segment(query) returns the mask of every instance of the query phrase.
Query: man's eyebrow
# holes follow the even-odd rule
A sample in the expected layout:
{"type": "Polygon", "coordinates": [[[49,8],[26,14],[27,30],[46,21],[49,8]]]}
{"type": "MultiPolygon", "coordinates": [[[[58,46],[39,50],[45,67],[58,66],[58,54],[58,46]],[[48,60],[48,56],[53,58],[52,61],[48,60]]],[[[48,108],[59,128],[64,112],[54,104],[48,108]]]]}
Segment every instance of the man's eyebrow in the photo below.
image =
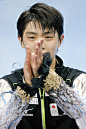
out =
{"type": "Polygon", "coordinates": [[[26,32],[26,36],[28,34],[33,34],[37,35],[37,33],[30,31],[26,32]]]}
{"type": "MultiPolygon", "coordinates": [[[[44,31],[43,30],[42,35],[51,34],[49,33],[54,33],[55,35],[55,31],[50,31],[52,30],[48,31],[44,31]]],[[[28,31],[27,30],[26,35],[31,34],[39,35],[38,34],[38,33],[32,31],[28,31]]]]}
{"type": "Polygon", "coordinates": [[[54,33],[55,35],[55,31],[45,31],[47,32],[43,32],[42,35],[51,34],[49,33],[54,33]]]}

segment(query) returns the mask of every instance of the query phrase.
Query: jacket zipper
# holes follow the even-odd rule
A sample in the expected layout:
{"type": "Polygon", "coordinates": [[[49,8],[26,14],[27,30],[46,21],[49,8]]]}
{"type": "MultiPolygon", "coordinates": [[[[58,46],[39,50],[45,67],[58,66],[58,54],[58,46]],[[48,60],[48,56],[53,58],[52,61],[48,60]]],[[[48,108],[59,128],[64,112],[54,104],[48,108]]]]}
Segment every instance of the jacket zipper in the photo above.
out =
{"type": "Polygon", "coordinates": [[[42,93],[42,89],[39,88],[39,92],[41,101],[41,108],[42,120],[42,125],[43,129],[47,129],[46,128],[45,116],[45,112],[44,99],[44,89],[42,93]]]}

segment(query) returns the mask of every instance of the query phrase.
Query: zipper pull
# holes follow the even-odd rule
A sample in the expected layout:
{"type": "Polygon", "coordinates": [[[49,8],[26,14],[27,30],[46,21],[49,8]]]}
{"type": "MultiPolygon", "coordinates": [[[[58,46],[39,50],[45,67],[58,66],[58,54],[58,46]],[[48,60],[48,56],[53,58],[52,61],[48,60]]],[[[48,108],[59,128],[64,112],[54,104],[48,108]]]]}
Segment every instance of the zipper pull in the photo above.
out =
{"type": "Polygon", "coordinates": [[[40,98],[41,99],[43,99],[43,93],[40,98]]]}
{"type": "Polygon", "coordinates": [[[43,89],[40,89],[40,99],[43,99],[43,89]]]}

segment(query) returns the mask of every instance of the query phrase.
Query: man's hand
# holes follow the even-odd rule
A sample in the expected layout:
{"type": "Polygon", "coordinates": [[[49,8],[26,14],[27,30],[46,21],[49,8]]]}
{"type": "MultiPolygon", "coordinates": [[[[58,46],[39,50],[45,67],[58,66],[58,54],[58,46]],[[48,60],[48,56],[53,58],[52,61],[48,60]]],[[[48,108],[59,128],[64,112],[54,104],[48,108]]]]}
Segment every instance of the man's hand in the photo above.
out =
{"type": "Polygon", "coordinates": [[[24,70],[24,78],[26,83],[30,85],[32,85],[31,80],[33,77],[31,66],[31,51],[29,47],[26,47],[26,55],[24,67],[23,72],[24,70]]]}
{"type": "Polygon", "coordinates": [[[43,60],[42,51],[42,46],[43,40],[40,41],[35,43],[34,46],[35,53],[32,53],[32,68],[34,77],[38,77],[39,76],[37,72],[39,67],[41,66],[43,60]]]}
{"type": "Polygon", "coordinates": [[[31,80],[33,77],[38,77],[39,76],[37,72],[39,67],[41,66],[43,60],[42,51],[42,46],[43,40],[39,41],[34,43],[34,53],[31,54],[31,51],[29,47],[27,45],[26,48],[26,56],[25,60],[24,69],[23,68],[24,72],[24,78],[26,83],[30,85],[32,85],[31,80]]]}

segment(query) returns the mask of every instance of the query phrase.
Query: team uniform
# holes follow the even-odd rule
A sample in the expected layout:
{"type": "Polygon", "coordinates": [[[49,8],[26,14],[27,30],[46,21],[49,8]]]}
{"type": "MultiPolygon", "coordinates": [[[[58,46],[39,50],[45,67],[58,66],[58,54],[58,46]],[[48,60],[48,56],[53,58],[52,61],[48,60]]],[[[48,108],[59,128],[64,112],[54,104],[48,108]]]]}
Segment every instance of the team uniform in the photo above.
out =
{"type": "MultiPolygon", "coordinates": [[[[59,85],[55,88],[46,86],[47,88],[38,88],[38,89],[32,98],[30,98],[28,102],[19,96],[16,89],[14,91],[14,84],[16,84],[21,83],[18,81],[23,81],[21,82],[25,84],[23,74],[24,76],[23,70],[24,69],[22,69],[15,71],[11,74],[3,77],[0,81],[0,129],[85,129],[86,127],[86,100],[86,73],[83,72],[78,70],[63,66],[63,62],[61,58],[57,56],[56,55],[56,60],[57,60],[54,72],[51,70],[52,75],[57,77],[58,74],[59,85]]],[[[51,78],[48,82],[50,85],[49,81],[53,82],[57,80],[52,80],[52,77],[51,78]]]]}

